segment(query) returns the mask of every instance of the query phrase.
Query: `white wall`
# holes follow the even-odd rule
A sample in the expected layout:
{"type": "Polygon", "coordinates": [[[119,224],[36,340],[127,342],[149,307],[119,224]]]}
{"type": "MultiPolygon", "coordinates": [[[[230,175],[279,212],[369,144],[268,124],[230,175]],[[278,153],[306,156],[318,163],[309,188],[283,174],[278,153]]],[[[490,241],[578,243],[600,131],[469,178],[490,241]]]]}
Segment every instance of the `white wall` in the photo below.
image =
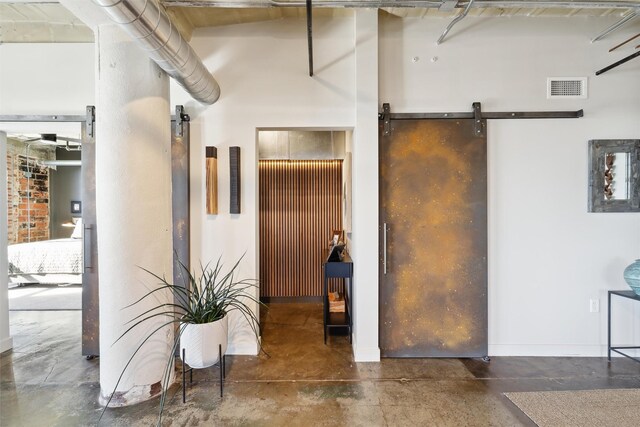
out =
{"type": "Polygon", "coordinates": [[[84,114],[86,105],[94,104],[94,47],[93,43],[57,44],[42,44],[34,43],[6,44],[0,44],[0,114],[84,114]]]}
{"type": "MultiPolygon", "coordinates": [[[[640,63],[632,63],[595,79],[592,72],[620,58],[606,53],[610,43],[589,43],[590,38],[612,23],[614,19],[469,18],[456,27],[440,47],[434,43],[448,21],[439,19],[380,19],[380,102],[390,102],[394,111],[469,111],[473,101],[480,101],[486,111],[571,110],[585,108],[585,119],[493,122],[489,123],[490,295],[490,354],[571,355],[601,355],[606,341],[606,289],[626,289],[620,273],[640,252],[640,214],[587,214],[587,139],[638,137],[639,83],[636,77],[640,63]],[[582,101],[550,101],[546,99],[546,78],[550,76],[590,76],[590,98],[582,101]],[[600,298],[601,313],[589,313],[590,298],[600,298]]],[[[194,120],[194,153],[192,166],[195,195],[192,206],[195,217],[194,232],[194,259],[214,258],[224,248],[226,255],[248,250],[247,274],[257,277],[256,244],[257,239],[255,129],[261,127],[317,127],[354,126],[354,136],[372,129],[358,129],[353,105],[356,101],[357,69],[350,18],[320,23],[313,33],[317,77],[307,78],[304,21],[292,20],[241,25],[197,31],[192,43],[222,84],[222,100],[194,120]],[[221,152],[220,188],[221,214],[215,217],[197,216],[202,210],[202,157],[205,144],[217,145],[221,152]],[[243,146],[243,214],[235,218],[228,215],[226,145],[243,146]]],[[[353,195],[376,192],[375,183],[354,180],[353,195]]],[[[631,339],[634,331],[627,321],[619,333],[621,339],[631,339]]],[[[358,325],[369,333],[368,343],[378,344],[374,326],[358,325]]],[[[176,89],[173,103],[193,103],[176,89]]],[[[617,33],[615,40],[630,36],[636,28],[630,27],[617,33]]],[[[377,304],[371,305],[359,314],[377,316],[377,304]]],[[[633,306],[621,303],[620,324],[633,306]]],[[[361,268],[376,271],[375,262],[367,258],[361,268]]],[[[358,236],[353,235],[353,248],[358,249],[358,236]]]]}
{"type": "MultiPolygon", "coordinates": [[[[640,138],[640,60],[633,61],[596,78],[593,72],[632,52],[607,53],[608,48],[638,32],[640,23],[632,24],[593,45],[589,40],[617,18],[467,18],[456,26],[441,46],[434,43],[450,20],[381,18],[379,30],[379,103],[390,102],[393,112],[470,111],[472,101],[480,101],[485,111],[586,110],[584,119],[491,121],[488,128],[489,158],[489,315],[490,353],[494,355],[602,355],[606,344],[606,290],[627,288],[621,276],[625,266],[640,256],[640,214],[587,214],[587,140],[595,138],[640,138]],[[547,101],[545,91],[547,76],[589,76],[589,99],[578,101],[547,101]],[[589,298],[600,298],[601,313],[589,313],[589,298]]],[[[183,103],[192,117],[192,246],[194,262],[214,259],[222,253],[228,261],[248,251],[241,272],[248,277],[258,277],[257,244],[257,172],[256,127],[356,127],[355,21],[347,17],[331,21],[314,19],[315,78],[308,77],[304,19],[228,26],[196,31],[192,44],[222,85],[221,101],[205,109],[194,102],[172,82],[172,105],[183,103]],[[204,216],[202,171],[205,145],[217,145],[219,152],[219,203],[220,215],[204,216]],[[228,146],[242,146],[242,215],[229,215],[228,146]]],[[[93,98],[93,45],[6,45],[0,45],[0,114],[64,112],[78,114],[93,98]],[[29,79],[3,61],[36,64],[41,57],[49,57],[49,67],[25,69],[29,79]]],[[[640,329],[629,316],[640,312],[630,304],[619,304],[620,341],[640,338],[640,329]]],[[[256,351],[249,335],[234,336],[230,352],[247,353],[256,351]]],[[[376,182],[354,182],[353,194],[377,192],[376,182]]],[[[376,283],[355,282],[377,296],[376,283]]],[[[377,317],[378,304],[371,304],[366,315],[377,317]]],[[[374,272],[378,267],[367,260],[359,265],[374,272]]],[[[370,327],[368,340],[378,334],[370,327]]]]}
{"type": "Polygon", "coordinates": [[[379,28],[377,11],[359,9],[355,15],[355,26],[356,32],[354,37],[356,73],[355,121],[352,145],[352,167],[353,171],[352,194],[352,227],[350,252],[354,261],[353,312],[353,325],[354,331],[353,348],[356,361],[378,361],[380,357],[378,338],[378,256],[378,170],[378,94],[379,28]]]}
{"type": "MultiPolygon", "coordinates": [[[[222,90],[220,101],[206,109],[196,104],[173,81],[172,86],[172,104],[184,104],[191,117],[191,171],[192,263],[215,261],[222,253],[227,265],[246,252],[240,271],[244,277],[259,278],[258,255],[257,128],[349,128],[354,124],[355,74],[353,52],[354,27],[352,19],[344,18],[334,20],[314,19],[314,77],[309,77],[305,20],[299,19],[221,27],[195,31],[191,44],[220,83],[222,90]],[[205,215],[203,168],[206,145],[217,146],[218,152],[219,215],[205,215]],[[229,146],[241,146],[241,215],[229,215],[229,146]]],[[[255,354],[257,347],[247,330],[233,332],[236,322],[232,317],[230,326],[231,338],[229,352],[255,354]]]]}
{"type": "MultiPolygon", "coordinates": [[[[484,111],[532,111],[585,109],[585,118],[556,120],[495,120],[488,123],[489,176],[489,353],[495,355],[603,355],[606,338],[606,290],[628,288],[621,277],[624,267],[640,256],[640,214],[596,214],[587,212],[587,140],[598,138],[640,138],[640,61],[631,62],[596,78],[595,71],[633,52],[632,45],[614,54],[606,53],[610,47],[638,32],[640,22],[629,26],[598,43],[591,44],[590,39],[611,23],[610,19],[575,18],[554,18],[467,18],[455,27],[441,46],[434,45],[447,22],[436,19],[381,19],[380,102],[389,102],[394,112],[422,112],[471,111],[471,102],[480,101],[484,111]],[[546,100],[546,77],[568,77],[587,76],[589,80],[589,100],[546,100]],[[600,313],[589,313],[590,298],[599,298],[601,306],[600,313]]],[[[631,305],[622,303],[617,321],[619,338],[624,341],[640,334],[639,326],[630,316],[631,305]]]]}
{"type": "MultiPolygon", "coordinates": [[[[29,114],[84,114],[86,105],[94,104],[94,44],[8,44],[0,44],[0,115],[29,114]]],[[[79,135],[79,123],[0,123],[0,132],[25,133],[35,133],[46,132],[63,134],[67,136],[79,135]]],[[[7,304],[7,277],[0,274],[0,335],[0,352],[12,347],[12,341],[9,335],[9,320],[7,304]]],[[[3,172],[0,209],[1,236],[0,241],[0,271],[7,271],[6,240],[7,229],[6,204],[6,177],[3,172]]],[[[6,144],[3,139],[0,143],[0,158],[4,158],[6,144]]]]}
{"type": "MultiPolygon", "coordinates": [[[[55,114],[84,115],[86,105],[94,105],[95,99],[94,80],[94,43],[29,43],[7,44],[0,44],[0,114],[48,115],[55,114]]],[[[31,123],[0,123],[0,129],[12,133],[57,133],[67,136],[80,136],[80,127],[78,123],[63,123],[59,122],[31,123]]]]}

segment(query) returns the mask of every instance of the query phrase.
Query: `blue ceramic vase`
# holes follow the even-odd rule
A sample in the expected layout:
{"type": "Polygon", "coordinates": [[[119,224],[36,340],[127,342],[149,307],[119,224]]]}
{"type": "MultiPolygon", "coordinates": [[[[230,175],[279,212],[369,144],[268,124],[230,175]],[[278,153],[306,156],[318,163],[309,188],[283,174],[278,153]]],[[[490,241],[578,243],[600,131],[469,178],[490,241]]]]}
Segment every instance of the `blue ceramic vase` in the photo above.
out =
{"type": "Polygon", "coordinates": [[[624,278],[627,283],[636,294],[640,296],[640,258],[625,268],[623,275],[624,278]]]}

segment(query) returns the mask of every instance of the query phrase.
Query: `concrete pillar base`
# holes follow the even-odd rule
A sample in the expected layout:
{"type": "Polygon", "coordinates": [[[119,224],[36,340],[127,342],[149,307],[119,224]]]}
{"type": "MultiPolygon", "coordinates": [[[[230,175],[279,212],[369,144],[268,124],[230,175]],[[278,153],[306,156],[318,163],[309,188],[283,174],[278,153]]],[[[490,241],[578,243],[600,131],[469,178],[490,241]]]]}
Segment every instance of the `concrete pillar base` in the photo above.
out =
{"type": "Polygon", "coordinates": [[[151,399],[161,394],[162,390],[162,385],[160,381],[150,385],[137,385],[126,391],[116,391],[109,402],[109,399],[113,390],[105,394],[105,390],[101,390],[99,402],[104,407],[108,402],[109,407],[124,407],[151,399]]]}

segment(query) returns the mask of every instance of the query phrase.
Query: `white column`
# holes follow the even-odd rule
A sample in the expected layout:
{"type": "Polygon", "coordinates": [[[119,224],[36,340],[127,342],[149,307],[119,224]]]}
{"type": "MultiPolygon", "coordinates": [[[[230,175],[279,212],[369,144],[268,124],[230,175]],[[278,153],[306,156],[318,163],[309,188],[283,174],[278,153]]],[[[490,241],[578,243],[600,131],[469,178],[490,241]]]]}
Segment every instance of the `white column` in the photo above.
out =
{"type": "MultiPolygon", "coordinates": [[[[122,308],[136,301],[157,286],[158,280],[141,269],[145,268],[160,276],[172,277],[170,125],[169,84],[167,75],[159,68],[132,42],[130,37],[114,25],[100,25],[96,32],[97,65],[96,78],[96,191],[99,267],[100,347],[100,378],[102,403],[114,390],[117,380],[134,351],[148,334],[168,319],[163,317],[145,323],[145,327],[139,326],[116,343],[133,317],[172,298],[171,293],[157,293],[130,308],[122,308]]],[[[168,326],[157,332],[135,357],[119,384],[112,400],[111,405],[124,406],[148,399],[159,392],[164,369],[170,357],[173,328],[168,326]]]]}
{"type": "Polygon", "coordinates": [[[380,353],[378,342],[378,190],[378,14],[377,9],[357,9],[355,13],[356,106],[356,113],[353,146],[353,203],[352,240],[351,253],[354,263],[354,356],[356,361],[380,361],[380,353]]]}
{"type": "Polygon", "coordinates": [[[7,196],[7,163],[6,158],[7,136],[5,132],[0,131],[0,353],[8,350],[13,347],[12,339],[10,335],[9,322],[8,293],[8,271],[7,248],[8,241],[7,196]]]}

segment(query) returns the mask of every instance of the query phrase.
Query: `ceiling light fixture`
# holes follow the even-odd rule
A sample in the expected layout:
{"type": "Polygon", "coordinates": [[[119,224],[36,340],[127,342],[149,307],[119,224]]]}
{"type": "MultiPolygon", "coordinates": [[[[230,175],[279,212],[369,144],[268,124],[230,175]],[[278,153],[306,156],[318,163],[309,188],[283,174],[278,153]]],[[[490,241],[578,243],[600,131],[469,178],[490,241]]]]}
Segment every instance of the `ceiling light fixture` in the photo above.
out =
{"type": "Polygon", "coordinates": [[[54,133],[43,133],[45,134],[40,134],[41,138],[40,139],[41,141],[46,142],[56,143],[57,141],[57,135],[54,133]]]}

